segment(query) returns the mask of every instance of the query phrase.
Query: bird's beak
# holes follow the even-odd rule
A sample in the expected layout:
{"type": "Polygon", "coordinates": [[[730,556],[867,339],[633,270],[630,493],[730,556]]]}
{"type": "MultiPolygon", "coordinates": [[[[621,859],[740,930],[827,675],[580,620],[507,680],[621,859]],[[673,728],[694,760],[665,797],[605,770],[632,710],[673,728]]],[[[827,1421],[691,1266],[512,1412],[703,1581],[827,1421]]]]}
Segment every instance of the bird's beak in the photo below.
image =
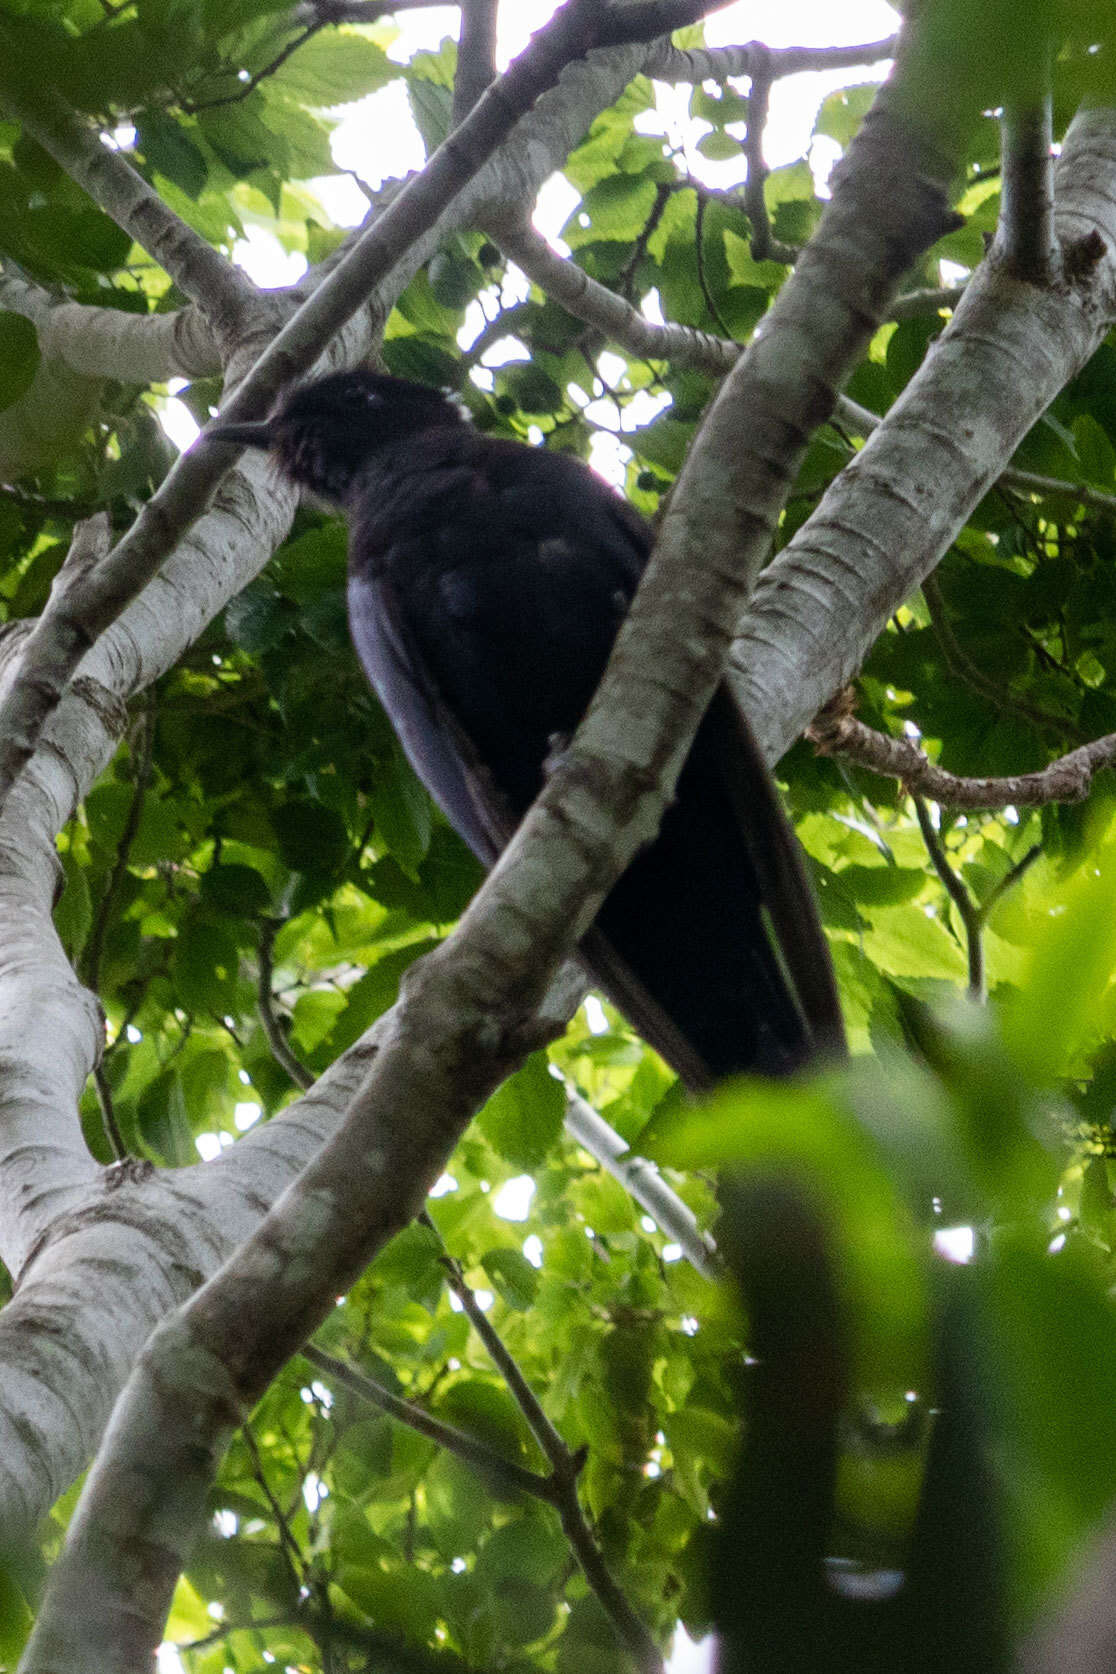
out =
{"type": "Polygon", "coordinates": [[[213,424],[206,433],[206,440],[216,440],[242,446],[249,446],[266,449],[272,445],[275,439],[275,432],[270,420],[256,422],[213,424]]]}

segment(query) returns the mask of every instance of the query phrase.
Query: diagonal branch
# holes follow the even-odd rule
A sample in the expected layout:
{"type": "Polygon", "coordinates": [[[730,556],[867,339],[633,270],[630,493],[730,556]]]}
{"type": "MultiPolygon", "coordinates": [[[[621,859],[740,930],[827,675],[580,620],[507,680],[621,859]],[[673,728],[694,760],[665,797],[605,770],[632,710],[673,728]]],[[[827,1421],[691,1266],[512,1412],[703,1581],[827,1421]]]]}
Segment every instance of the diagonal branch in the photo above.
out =
{"type": "Polygon", "coordinates": [[[414,1402],[396,1395],[368,1374],[310,1343],[301,1350],[302,1356],[313,1366],[366,1401],[482,1472],[487,1479],[498,1481],[515,1493],[524,1493],[548,1503],[553,1503],[551,1479],[507,1459],[485,1443],[425,1411],[414,1402]]]}
{"type": "MultiPolygon", "coordinates": [[[[513,1397],[551,1469],[551,1502],[558,1512],[563,1529],[587,1580],[620,1640],[635,1657],[642,1674],[663,1674],[663,1662],[655,1643],[611,1573],[583,1513],[577,1490],[577,1480],[584,1462],[583,1452],[572,1453],[546,1414],[517,1363],[467,1283],[459,1263],[447,1253],[442,1260],[449,1285],[513,1397]]],[[[436,1232],[432,1219],[425,1212],[419,1219],[436,1232]]]]}
{"type": "Polygon", "coordinates": [[[991,262],[981,266],[931,355],[863,448],[761,578],[733,654],[734,683],[770,761],[777,759],[823,705],[852,678],[888,618],[933,569],[974,507],[999,477],[1017,445],[1059,390],[1089,360],[1116,314],[1116,201],[1108,184],[1116,175],[1116,111],[1096,106],[1078,114],[1065,137],[1058,169],[1058,228],[1075,280],[1051,293],[1007,279],[991,262]],[[966,406],[965,434],[961,437],[952,416],[960,399],[966,406]]]}
{"type": "Polygon", "coordinates": [[[258,294],[250,280],[171,210],[121,154],[104,143],[98,133],[80,119],[50,87],[36,86],[33,70],[0,34],[0,107],[24,128],[120,227],[127,231],[173,279],[183,293],[198,305],[223,336],[236,329],[258,294]]]}

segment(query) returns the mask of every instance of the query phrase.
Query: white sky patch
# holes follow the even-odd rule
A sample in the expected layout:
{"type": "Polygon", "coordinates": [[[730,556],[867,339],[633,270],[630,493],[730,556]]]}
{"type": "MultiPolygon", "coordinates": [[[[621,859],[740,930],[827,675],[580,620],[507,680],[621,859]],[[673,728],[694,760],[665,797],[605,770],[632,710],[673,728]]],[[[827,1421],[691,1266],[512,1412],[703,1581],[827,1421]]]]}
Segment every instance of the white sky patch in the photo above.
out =
{"type": "Polygon", "coordinates": [[[443,1173],[435,1183],[427,1195],[432,1198],[439,1198],[458,1190],[458,1183],[454,1177],[447,1173],[443,1173]]]}
{"type": "Polygon", "coordinates": [[[208,1132],[199,1134],[196,1138],[195,1143],[196,1149],[203,1160],[211,1161],[219,1154],[222,1148],[220,1135],[208,1132]]]}
{"type": "Polygon", "coordinates": [[[492,1199],[492,1207],[495,1214],[508,1221],[518,1222],[525,1221],[528,1217],[531,1202],[535,1189],[535,1182],[530,1175],[522,1175],[509,1180],[499,1187],[492,1199]]]}
{"type": "Polygon", "coordinates": [[[589,446],[589,464],[605,481],[621,489],[625,481],[627,464],[631,453],[610,431],[598,430],[591,436],[589,446]]]}
{"type": "Polygon", "coordinates": [[[369,201],[357,182],[349,173],[312,178],[307,184],[325,209],[336,226],[351,227],[360,224],[369,209],[369,201]]]}
{"type": "Polygon", "coordinates": [[[570,253],[570,246],[558,235],[580,201],[580,195],[562,174],[554,174],[545,181],[537,196],[535,208],[532,215],[532,223],[557,253],[567,257],[570,253]]]}
{"type": "Polygon", "coordinates": [[[583,1003],[586,1020],[590,1033],[597,1035],[606,1034],[609,1030],[609,1023],[600,1000],[595,995],[588,995],[583,1003]]]}
{"type": "Polygon", "coordinates": [[[710,1637],[695,1643],[680,1625],[675,1634],[667,1666],[668,1674],[712,1674],[714,1666],[714,1640],[710,1637]]]}
{"type": "Polygon", "coordinates": [[[329,1489],[315,1473],[309,1473],[303,1483],[302,1488],[302,1494],[307,1510],[311,1513],[316,1512],[321,1504],[328,1497],[329,1489]]]}
{"type": "Polygon", "coordinates": [[[272,231],[261,227],[248,226],[243,238],[236,241],[233,247],[233,259],[254,283],[262,287],[277,287],[295,283],[307,270],[306,257],[300,252],[286,252],[272,231]]]}
{"type": "Polygon", "coordinates": [[[184,1666],[176,1646],[169,1643],[163,1643],[157,1648],[156,1657],[157,1674],[184,1674],[184,1666]]]}
{"type": "Polygon", "coordinates": [[[234,1123],[237,1129],[242,1132],[253,1126],[259,1119],[262,1113],[261,1106],[255,1102],[243,1101],[237,1103],[234,1108],[234,1123]]]}
{"type": "Polygon", "coordinates": [[[975,1252],[975,1234],[972,1226],[956,1226],[938,1229],[933,1235],[933,1244],[937,1253],[946,1259],[957,1264],[966,1264],[972,1260],[975,1252]]]}
{"type": "Polygon", "coordinates": [[[165,434],[179,451],[185,451],[196,439],[200,432],[199,427],[188,407],[176,397],[175,390],[183,388],[186,380],[176,379],[170,385],[171,394],[159,403],[155,410],[159,422],[165,434]]]}
{"type": "Polygon", "coordinates": [[[537,1269],[542,1267],[544,1254],[541,1239],[535,1234],[531,1234],[523,1241],[522,1252],[526,1260],[537,1269]]]}
{"type": "MultiPolygon", "coordinates": [[[[483,1311],[490,1309],[494,1300],[494,1293],[486,1289],[475,1289],[473,1293],[474,1300],[479,1308],[483,1311]]],[[[448,1299],[453,1312],[463,1312],[462,1301],[451,1291],[448,1299]]]]}
{"type": "MultiPolygon", "coordinates": [[[[331,135],[331,150],[338,168],[352,171],[371,188],[378,188],[386,179],[401,177],[424,166],[425,150],[413,118],[405,87],[401,81],[393,81],[368,96],[344,115],[331,135]]],[[[368,209],[365,202],[360,215],[368,209]]]]}

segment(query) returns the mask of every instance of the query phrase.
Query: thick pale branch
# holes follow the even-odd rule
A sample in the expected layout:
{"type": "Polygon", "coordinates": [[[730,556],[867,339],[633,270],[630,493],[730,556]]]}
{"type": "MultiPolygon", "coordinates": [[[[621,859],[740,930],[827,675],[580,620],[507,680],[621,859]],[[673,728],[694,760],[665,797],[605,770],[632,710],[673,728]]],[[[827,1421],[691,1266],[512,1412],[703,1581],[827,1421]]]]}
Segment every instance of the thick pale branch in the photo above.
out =
{"type": "Polygon", "coordinates": [[[665,41],[656,45],[645,66],[645,73],[663,81],[698,84],[705,80],[723,81],[730,77],[750,77],[753,73],[757,49],[766,55],[771,78],[776,79],[803,72],[874,64],[893,58],[899,37],[892,36],[875,42],[842,47],[803,47],[769,48],[753,44],[708,48],[680,49],[665,41]]]}
{"type": "Polygon", "coordinates": [[[932,570],[974,507],[1000,475],[1016,446],[1055,395],[1091,356],[1116,314],[1116,202],[1109,184],[1116,175],[1116,113],[1100,108],[1083,111],[1067,133],[1058,169],[1058,228],[1075,280],[1049,292],[1018,282],[987,264],[977,273],[932,354],[862,450],[761,578],[732,657],[736,686],[770,760],[777,759],[834,692],[846,685],[891,614],[932,570]],[[954,415],[965,413],[963,435],[954,415]]]}
{"type": "Polygon", "coordinates": [[[177,375],[191,378],[214,375],[222,369],[216,342],[199,309],[193,305],[171,313],[139,315],[113,309],[60,301],[21,277],[0,272],[0,307],[23,315],[35,324],[44,360],[58,359],[83,376],[107,378],[139,384],[163,382],[177,375]]]}

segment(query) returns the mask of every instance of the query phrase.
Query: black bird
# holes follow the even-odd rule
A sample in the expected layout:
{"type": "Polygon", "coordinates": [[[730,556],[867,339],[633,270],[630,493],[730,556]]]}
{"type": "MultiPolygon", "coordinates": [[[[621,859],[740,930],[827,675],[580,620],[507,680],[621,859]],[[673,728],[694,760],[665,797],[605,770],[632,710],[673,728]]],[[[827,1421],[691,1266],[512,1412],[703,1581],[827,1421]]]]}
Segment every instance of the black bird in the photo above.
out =
{"type": "MultiPolygon", "coordinates": [[[[364,369],[328,376],[294,389],[264,423],[215,425],[211,438],[270,448],[286,476],[342,507],[350,523],[349,618],[357,653],[420,779],[482,862],[490,866],[538,792],[553,739],[572,735],[592,697],[650,551],[652,531],[630,506],[575,457],[477,433],[451,399],[430,388],[364,369]]],[[[734,1072],[789,1073],[821,1047],[840,1045],[841,1024],[828,954],[796,846],[741,712],[722,686],[699,729],[657,840],[639,854],[608,896],[579,950],[590,975],[692,1088],[734,1072]]]]}

